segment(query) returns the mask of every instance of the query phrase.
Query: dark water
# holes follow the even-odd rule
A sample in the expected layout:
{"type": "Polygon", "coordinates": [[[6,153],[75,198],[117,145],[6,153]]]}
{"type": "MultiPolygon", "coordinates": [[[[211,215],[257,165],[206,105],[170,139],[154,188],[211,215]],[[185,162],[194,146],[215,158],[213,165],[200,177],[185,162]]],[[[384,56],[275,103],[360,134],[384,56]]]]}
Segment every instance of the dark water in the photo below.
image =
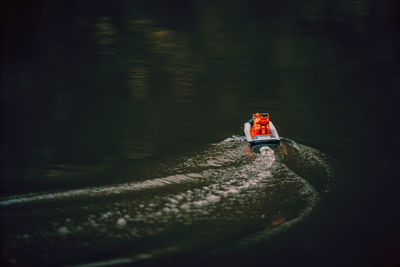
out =
{"type": "Polygon", "coordinates": [[[37,1],[7,2],[2,55],[2,137],[1,220],[2,262],[12,265],[30,265],[37,264],[102,266],[107,265],[188,265],[377,266],[393,266],[400,263],[400,223],[397,156],[399,149],[400,27],[400,7],[396,1],[247,1],[174,1],[37,1]],[[241,137],[244,123],[256,111],[269,113],[283,140],[278,148],[253,155],[241,137]]]}

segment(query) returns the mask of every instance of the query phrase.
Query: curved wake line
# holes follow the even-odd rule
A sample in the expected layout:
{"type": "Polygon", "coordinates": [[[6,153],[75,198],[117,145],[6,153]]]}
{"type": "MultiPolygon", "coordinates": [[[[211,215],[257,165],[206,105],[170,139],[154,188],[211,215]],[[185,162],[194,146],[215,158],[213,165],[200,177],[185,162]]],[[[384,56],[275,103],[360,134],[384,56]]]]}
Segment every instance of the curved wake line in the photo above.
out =
{"type": "Polygon", "coordinates": [[[130,264],[141,261],[149,260],[154,258],[168,253],[170,254],[178,252],[181,248],[175,247],[165,247],[165,248],[157,250],[150,251],[149,253],[141,253],[133,255],[129,257],[117,258],[112,259],[93,262],[74,265],[68,265],[68,267],[95,267],[110,266],[119,265],[130,264]]]}
{"type": "MultiPolygon", "coordinates": [[[[210,145],[200,152],[161,164],[162,171],[157,173],[156,178],[146,177],[144,181],[133,180],[119,184],[96,186],[51,192],[47,191],[9,196],[0,198],[0,208],[5,207],[7,223],[13,224],[16,218],[21,220],[6,236],[6,251],[22,250],[38,243],[49,247],[49,255],[58,255],[51,253],[64,238],[110,241],[117,246],[129,244],[138,245],[144,244],[141,250],[112,256],[106,254],[101,257],[94,258],[92,262],[74,262],[74,267],[112,266],[129,265],[148,260],[179,256],[186,252],[204,251],[208,256],[226,252],[240,252],[242,248],[250,249],[262,245],[272,236],[287,230],[309,215],[319,202],[321,190],[316,188],[331,176],[330,166],[323,153],[315,149],[288,139],[283,139],[283,145],[274,150],[267,147],[260,149],[259,153],[249,155],[246,140],[237,135],[218,143],[210,145]],[[56,216],[42,217],[36,215],[42,204],[47,211],[45,206],[52,203],[63,203],[69,212],[54,210],[56,216]],[[151,241],[166,236],[170,238],[167,245],[163,243],[147,246],[151,241]],[[37,209],[30,209],[31,203],[36,203],[37,209]],[[14,240],[20,242],[17,247],[13,248],[14,240]],[[28,225],[44,225],[34,228],[28,225]],[[106,201],[108,196],[112,201],[106,201]]],[[[103,247],[94,241],[79,245],[84,250],[89,243],[92,252],[102,251],[103,247]]]]}
{"type": "Polygon", "coordinates": [[[21,195],[13,197],[0,201],[0,206],[8,206],[16,204],[26,203],[39,201],[61,199],[79,197],[93,197],[101,195],[104,196],[114,195],[118,194],[155,188],[167,185],[176,184],[184,182],[189,182],[202,177],[200,174],[192,173],[187,174],[179,174],[166,177],[153,179],[135,183],[126,183],[118,185],[113,186],[91,187],[93,188],[77,189],[68,191],[51,193],[47,193],[28,195],[21,195]]]}
{"type": "MultiPolygon", "coordinates": [[[[203,172],[190,171],[185,174],[177,174],[164,177],[147,180],[140,182],[125,183],[116,185],[92,187],[80,189],[75,189],[67,191],[55,192],[49,192],[33,193],[11,196],[0,199],[0,206],[7,206],[26,203],[50,200],[76,198],[85,197],[108,196],[156,188],[168,185],[190,182],[204,177],[203,172]]],[[[204,156],[211,154],[201,160],[195,158],[197,157],[187,159],[184,163],[186,168],[195,167],[222,167],[223,163],[228,163],[237,158],[237,152],[224,157],[216,152],[227,151],[220,148],[216,150],[212,149],[204,153],[204,156]],[[206,162],[202,162],[205,158],[206,162]]],[[[218,146],[219,145],[229,143],[224,140],[221,143],[213,144],[218,146]]]]}
{"type": "MultiPolygon", "coordinates": [[[[299,176],[290,170],[284,163],[282,166],[284,170],[288,171],[289,175],[301,180],[304,184],[304,187],[300,190],[302,194],[308,196],[308,205],[297,217],[283,223],[278,226],[269,226],[263,230],[250,235],[229,245],[229,247],[234,246],[241,248],[254,245],[255,244],[266,240],[273,235],[286,230],[294,225],[310,214],[319,201],[319,197],[317,191],[312,186],[299,176]]],[[[132,264],[140,261],[144,261],[157,258],[161,256],[171,256],[175,253],[183,250],[183,247],[174,247],[171,250],[170,246],[156,250],[152,250],[142,253],[133,255],[129,257],[119,258],[114,258],[106,260],[76,265],[72,267],[88,267],[113,266],[123,264],[132,264]]],[[[224,247],[208,250],[213,254],[223,251],[227,248],[224,247]]],[[[135,217],[134,221],[136,221],[135,217]]]]}
{"type": "Polygon", "coordinates": [[[267,228],[242,239],[240,242],[241,247],[242,247],[267,240],[272,236],[279,233],[284,231],[290,228],[302,220],[310,214],[315,207],[319,201],[318,193],[310,186],[308,189],[312,188],[312,193],[313,197],[312,197],[308,207],[307,207],[301,212],[299,216],[283,223],[276,227],[267,227],[267,228]]]}

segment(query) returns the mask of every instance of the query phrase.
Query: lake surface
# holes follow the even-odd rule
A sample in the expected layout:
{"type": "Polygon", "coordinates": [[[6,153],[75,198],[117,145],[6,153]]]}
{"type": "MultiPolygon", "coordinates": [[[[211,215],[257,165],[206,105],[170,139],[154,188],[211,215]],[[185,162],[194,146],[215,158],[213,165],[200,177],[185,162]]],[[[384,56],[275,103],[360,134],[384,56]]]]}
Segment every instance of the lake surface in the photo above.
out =
{"type": "Polygon", "coordinates": [[[393,266],[400,263],[399,169],[396,158],[399,150],[400,26],[400,6],[395,0],[377,4],[373,1],[261,1],[151,1],[36,1],[8,2],[2,50],[2,135],[1,221],[2,261],[10,265],[63,265],[106,266],[110,265],[239,266],[259,265],[286,266],[393,266]],[[282,139],[280,146],[253,154],[243,137],[243,125],[254,112],[268,112],[282,139]]]}

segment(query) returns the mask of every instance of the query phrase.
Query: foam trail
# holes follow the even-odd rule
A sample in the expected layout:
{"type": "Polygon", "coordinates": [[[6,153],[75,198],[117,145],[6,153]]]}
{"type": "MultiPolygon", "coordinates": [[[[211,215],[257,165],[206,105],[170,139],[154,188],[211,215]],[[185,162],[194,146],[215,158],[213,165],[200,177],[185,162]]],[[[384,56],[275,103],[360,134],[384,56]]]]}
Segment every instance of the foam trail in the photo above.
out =
{"type": "Polygon", "coordinates": [[[260,150],[261,155],[267,155],[268,151],[272,150],[267,146],[263,146],[265,147],[261,147],[260,150]]]}
{"type": "Polygon", "coordinates": [[[140,261],[147,260],[153,258],[157,256],[164,255],[168,253],[172,253],[176,252],[181,248],[175,247],[165,247],[165,248],[148,252],[149,253],[142,253],[134,255],[130,257],[118,258],[107,260],[100,261],[81,264],[75,265],[69,265],[69,267],[96,267],[121,265],[132,264],[140,261]]]}
{"type": "Polygon", "coordinates": [[[119,259],[114,259],[102,261],[90,263],[77,265],[71,265],[74,267],[93,267],[108,266],[126,264],[135,262],[134,261],[134,259],[128,258],[117,258],[119,259]]]}
{"type": "MultiPolygon", "coordinates": [[[[96,240],[103,240],[122,247],[132,244],[141,249],[130,253],[124,249],[123,255],[105,254],[91,262],[67,261],[76,266],[82,267],[126,265],[161,257],[175,257],[175,253],[194,252],[199,250],[215,253],[263,244],[271,236],[290,228],[310,214],[319,201],[321,190],[329,179],[329,164],[322,153],[317,150],[287,139],[287,149],[280,147],[274,150],[267,147],[261,149],[259,153],[249,156],[247,143],[239,137],[231,137],[219,143],[210,145],[200,152],[164,163],[156,178],[141,181],[55,192],[45,192],[4,197],[0,199],[0,206],[10,206],[3,215],[8,226],[5,236],[6,252],[18,255],[34,247],[45,247],[46,256],[38,254],[43,262],[47,262],[49,257],[53,257],[54,262],[66,262],[66,258],[57,258],[59,249],[64,247],[63,240],[77,240],[76,247],[77,255],[90,247],[90,252],[104,252],[104,246],[96,240]],[[64,209],[49,208],[48,204],[58,200],[64,209]],[[169,238],[168,244],[150,242],[166,236],[169,238]],[[16,205],[38,202],[34,210],[30,205],[16,205]],[[41,210],[54,216],[39,216],[41,210]],[[88,200],[95,197],[94,202],[88,200]],[[111,195],[112,201],[107,200],[111,195]]],[[[24,257],[16,256],[20,263],[24,263],[24,257]]]]}
{"type": "Polygon", "coordinates": [[[7,206],[17,204],[33,202],[39,201],[61,199],[79,197],[93,197],[101,195],[104,196],[114,195],[118,194],[155,188],[167,185],[175,184],[192,181],[201,178],[200,174],[192,173],[187,174],[179,174],[166,177],[159,178],[148,180],[142,182],[130,183],[126,183],[113,186],[94,187],[90,188],[72,190],[68,191],[51,193],[46,193],[30,195],[21,195],[13,197],[0,201],[0,206],[7,206]]]}
{"type": "Polygon", "coordinates": [[[200,155],[192,157],[186,159],[181,166],[170,167],[170,170],[178,174],[168,176],[139,182],[129,183],[125,183],[117,185],[94,187],[59,192],[49,193],[27,194],[8,197],[0,200],[0,206],[4,206],[48,200],[63,199],[83,197],[90,197],[116,195],[121,193],[125,193],[155,188],[173,184],[178,184],[184,182],[188,182],[203,178],[203,174],[199,168],[206,170],[210,168],[220,168],[225,165],[228,165],[240,159],[238,156],[238,149],[228,150],[226,146],[234,146],[238,138],[232,138],[233,142],[228,142],[224,141],[212,145],[202,153],[200,155]],[[185,174],[179,174],[184,170],[185,174]]]}

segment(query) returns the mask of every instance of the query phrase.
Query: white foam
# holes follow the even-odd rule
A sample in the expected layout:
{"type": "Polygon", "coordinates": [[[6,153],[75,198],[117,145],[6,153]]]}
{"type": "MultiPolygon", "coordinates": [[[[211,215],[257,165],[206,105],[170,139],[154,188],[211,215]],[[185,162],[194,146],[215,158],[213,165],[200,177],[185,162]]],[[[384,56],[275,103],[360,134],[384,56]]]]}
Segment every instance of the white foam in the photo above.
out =
{"type": "Polygon", "coordinates": [[[63,199],[68,199],[82,197],[106,196],[150,189],[173,184],[178,184],[184,182],[189,182],[201,178],[200,174],[192,173],[186,174],[179,174],[166,177],[153,179],[134,183],[126,183],[112,186],[96,187],[59,192],[49,193],[44,193],[23,195],[13,196],[0,201],[0,206],[6,206],[16,204],[25,203],[48,200],[63,199]]]}
{"type": "MultiPolygon", "coordinates": [[[[126,264],[131,263],[135,261],[135,259],[129,258],[116,258],[118,259],[113,259],[109,260],[96,262],[84,264],[74,265],[72,266],[76,267],[95,267],[110,266],[115,265],[126,264]]],[[[151,256],[148,256],[148,258],[151,258],[151,256]]],[[[147,255],[146,253],[145,255],[147,255]]]]}
{"type": "MultiPolygon", "coordinates": [[[[289,208],[286,222],[282,222],[279,226],[269,227],[255,236],[265,238],[271,233],[285,227],[289,227],[300,220],[310,212],[318,201],[319,197],[318,193],[304,178],[297,175],[284,165],[272,149],[266,148],[252,159],[248,159],[242,152],[244,143],[238,146],[235,142],[228,141],[212,145],[209,149],[190,158],[185,158],[184,164],[173,168],[176,174],[135,183],[126,183],[113,186],[97,187],[60,192],[25,195],[13,197],[0,201],[1,206],[45,200],[67,199],[81,197],[92,197],[99,196],[103,199],[108,196],[185,183],[185,190],[182,186],[170,187],[174,190],[158,190],[134,199],[119,198],[115,201],[102,201],[101,206],[90,204],[84,207],[73,207],[82,210],[84,219],[73,213],[68,215],[71,220],[59,222],[56,217],[52,231],[62,235],[65,230],[59,231],[60,227],[66,227],[71,234],[93,230],[101,235],[116,237],[123,235],[130,238],[153,236],[163,231],[168,231],[168,227],[177,227],[203,221],[214,222],[216,218],[226,220],[246,220],[251,217],[266,224],[270,222],[271,217],[282,211],[280,199],[282,195],[290,201],[294,201],[299,204],[289,208]],[[253,205],[259,205],[252,210],[253,205]],[[270,210],[269,205],[273,206],[270,210]]],[[[300,149],[304,150],[312,156],[317,152],[300,145],[295,145],[300,149]]],[[[97,264],[113,264],[113,262],[105,261],[97,264]]],[[[132,258],[121,261],[132,262],[132,258]]]]}
{"type": "Polygon", "coordinates": [[[119,218],[116,223],[117,226],[123,228],[121,227],[125,227],[127,224],[127,222],[125,218],[119,218]]]}
{"type": "MultiPolygon", "coordinates": [[[[183,192],[173,196],[169,195],[160,199],[160,205],[156,205],[146,210],[145,214],[141,214],[133,217],[135,221],[139,221],[146,222],[150,220],[160,221],[165,220],[177,220],[183,222],[193,219],[193,216],[203,216],[211,214],[216,207],[226,207],[219,204],[226,199],[240,199],[243,194],[247,194],[245,191],[259,186],[262,181],[267,179],[273,175],[268,169],[275,163],[275,155],[272,149],[266,149],[264,155],[255,159],[254,161],[246,163],[238,167],[228,167],[224,169],[210,170],[203,171],[200,175],[205,180],[209,179],[210,183],[204,186],[183,192]]],[[[232,208],[228,207],[229,211],[232,208]]]]}

